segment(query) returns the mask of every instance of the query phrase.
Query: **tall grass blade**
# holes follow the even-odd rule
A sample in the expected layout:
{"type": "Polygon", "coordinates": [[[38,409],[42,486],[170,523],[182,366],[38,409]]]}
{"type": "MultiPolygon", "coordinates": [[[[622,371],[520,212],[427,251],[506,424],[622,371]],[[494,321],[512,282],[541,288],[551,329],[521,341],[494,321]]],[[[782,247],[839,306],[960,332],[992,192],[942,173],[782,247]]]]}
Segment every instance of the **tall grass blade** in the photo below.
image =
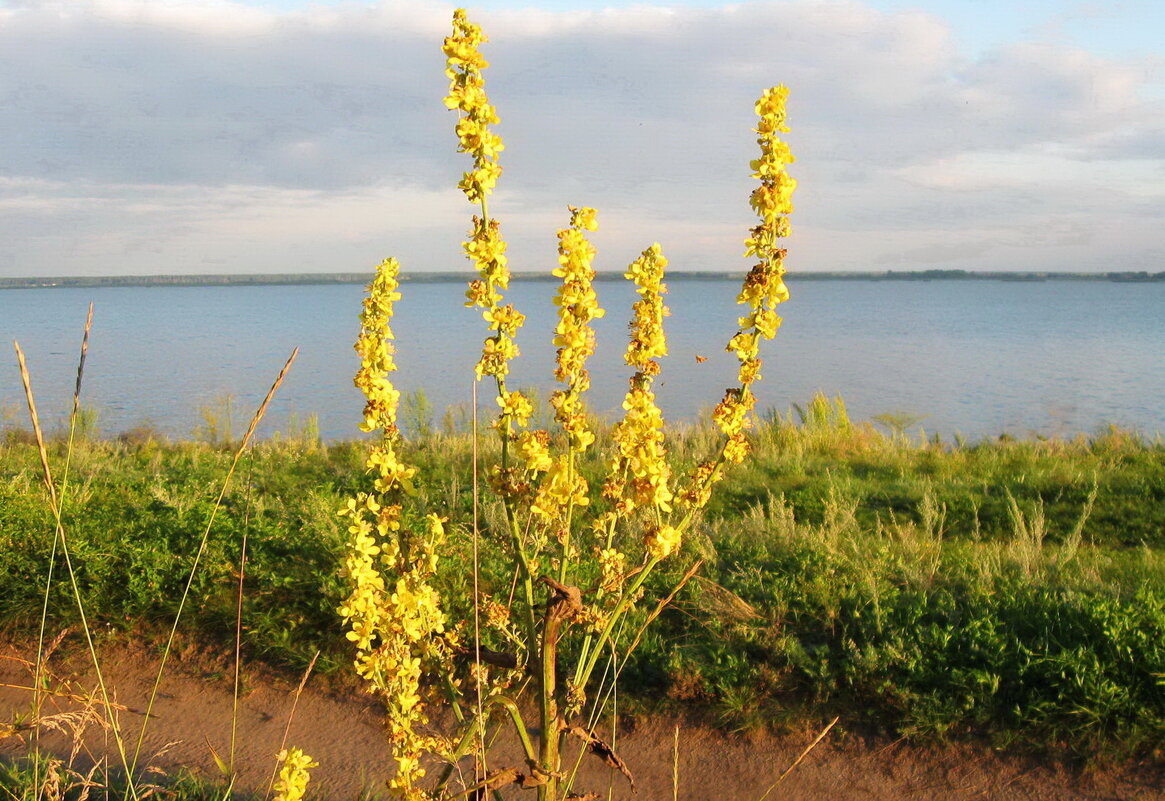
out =
{"type": "Polygon", "coordinates": [[[58,507],[57,492],[53,480],[46,447],[31,385],[31,381],[24,354],[18,342],[14,341],[14,348],[16,353],[27,405],[42,468],[42,473],[41,477],[47,491],[53,513],[56,514],[58,507]]]}
{"type": "MultiPolygon", "coordinates": [[[[34,669],[34,721],[39,721],[43,710],[43,680],[42,671],[46,657],[44,648],[49,602],[54,574],[58,538],[55,533],[51,548],[37,642],[37,653],[34,669]]],[[[93,304],[89,303],[77,371],[69,427],[69,441],[66,453],[66,461],[61,482],[62,501],[66,492],[74,438],[80,405],[79,400],[93,317],[93,304]]],[[[27,379],[27,370],[21,358],[22,372],[31,410],[35,419],[35,404],[32,400],[30,383],[27,379]]],[[[38,443],[43,465],[47,466],[47,454],[44,448],[38,422],[33,427],[37,429],[38,443]]],[[[34,747],[39,753],[40,735],[40,725],[34,728],[34,747]]],[[[34,786],[39,786],[39,759],[34,764],[34,786]]]]}
{"type": "MultiPolygon", "coordinates": [[[[236,610],[234,667],[231,727],[228,766],[232,780],[235,774],[235,764],[238,715],[241,679],[241,651],[243,610],[246,564],[250,516],[250,495],[248,492],[248,502],[244,517],[243,531],[240,552],[236,610]]],[[[250,474],[246,486],[251,487],[250,474]]],[[[253,459],[248,463],[253,466],[253,459]]]]}
{"type": "Polygon", "coordinates": [[[270,403],[300,351],[297,346],[293,351],[270,388],[261,404],[251,420],[245,435],[236,450],[230,467],[224,479],[204,530],[180,600],[178,608],[163,651],[158,670],[142,722],[129,770],[131,777],[136,769],[144,741],[147,728],[177,631],[199,565],[207,547],[210,532],[238,464],[260,422],[265,415],[270,403]]]}
{"type": "MultiPolygon", "coordinates": [[[[60,495],[55,486],[25,355],[18,342],[14,341],[21,379],[42,467],[42,478],[46,488],[55,525],[54,548],[58,542],[64,556],[73,594],[100,690],[108,724],[114,736],[123,767],[127,767],[126,751],[97,655],[70,552],[63,523],[62,499],[68,486],[63,480],[60,495]]],[[[67,449],[65,477],[71,460],[71,454],[79,407],[79,395],[92,321],[93,308],[90,304],[82,345],[70,422],[70,432],[67,449]]],[[[38,641],[38,655],[34,685],[39,688],[42,656],[38,641]]],[[[135,799],[137,795],[132,779],[132,773],[127,769],[127,789],[135,799]]],[[[46,615],[49,589],[46,585],[45,607],[42,614],[46,615]]],[[[44,617],[42,617],[40,642],[43,642],[44,617]]]]}

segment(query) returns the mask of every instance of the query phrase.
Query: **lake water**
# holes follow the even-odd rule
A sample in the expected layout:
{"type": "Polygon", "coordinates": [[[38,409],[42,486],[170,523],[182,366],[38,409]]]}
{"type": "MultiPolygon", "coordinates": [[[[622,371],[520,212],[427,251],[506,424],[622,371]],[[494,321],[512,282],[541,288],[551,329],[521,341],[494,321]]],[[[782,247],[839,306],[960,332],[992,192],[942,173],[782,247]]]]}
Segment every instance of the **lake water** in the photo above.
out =
{"type": "MultiPolygon", "coordinates": [[[[791,275],[792,300],[782,306],[784,326],[766,350],[759,405],[784,411],[819,391],[843,396],[855,420],[898,411],[918,415],[925,431],[979,438],[1003,434],[1064,436],[1095,432],[1110,422],[1152,435],[1165,429],[1165,283],[949,281],[798,281],[791,275]]],[[[362,288],[356,285],[292,286],[63,288],[0,291],[0,338],[19,340],[27,355],[42,416],[59,427],[69,406],[86,305],[93,300],[95,317],[82,403],[98,411],[98,428],[108,436],[147,422],[170,436],[189,436],[201,422],[200,408],[223,408],[223,399],[232,395],[236,433],[240,432],[293,347],[302,350],[263,427],[266,434],[314,414],[325,439],[355,437],[362,399],[351,383],[362,288]]],[[[462,284],[405,283],[394,322],[400,371],[393,377],[403,392],[423,388],[439,421],[446,406],[470,404],[472,368],[485,333],[478,312],[462,307],[462,284]]],[[[659,384],[659,401],[669,419],[691,419],[715,404],[734,379],[735,362],[722,348],[736,327],[735,282],[671,279],[668,326],[670,349],[659,384]]],[[[591,406],[604,413],[617,414],[628,372],[621,359],[633,290],[623,281],[603,281],[597,286],[608,317],[598,321],[598,352],[592,360],[591,406]]],[[[552,389],[553,283],[518,282],[507,295],[529,318],[518,339],[523,354],[513,366],[511,386],[536,386],[545,398],[552,389]]],[[[14,354],[0,361],[0,425],[24,425],[23,395],[14,354]]],[[[482,404],[492,404],[494,392],[482,384],[482,404]]]]}

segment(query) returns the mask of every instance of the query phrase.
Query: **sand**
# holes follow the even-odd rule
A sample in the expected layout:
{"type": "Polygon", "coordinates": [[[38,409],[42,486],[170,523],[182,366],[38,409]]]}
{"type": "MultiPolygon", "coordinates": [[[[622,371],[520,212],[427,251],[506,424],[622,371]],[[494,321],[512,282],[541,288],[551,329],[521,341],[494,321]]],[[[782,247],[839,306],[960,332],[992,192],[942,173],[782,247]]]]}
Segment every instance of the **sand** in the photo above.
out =
{"type": "MultiPolygon", "coordinates": [[[[1116,768],[1085,771],[970,744],[920,747],[894,741],[863,738],[845,730],[843,720],[767,797],[787,801],[931,799],[935,801],[977,799],[1056,801],[1071,799],[1165,801],[1165,773],[1161,765],[1129,764],[1116,768]]],[[[321,764],[312,773],[310,795],[327,801],[356,800],[363,791],[380,792],[391,769],[376,702],[358,692],[330,689],[317,677],[308,681],[291,715],[298,679],[251,666],[246,669],[236,732],[237,789],[265,792],[286,733],[286,744],[301,748],[321,764]]],[[[683,799],[687,801],[757,801],[818,734],[817,728],[780,736],[733,736],[709,727],[670,719],[640,717],[626,720],[614,743],[636,781],[634,796],[626,779],[588,754],[575,788],[621,799],[683,799]]],[[[232,671],[225,659],[191,650],[172,658],[145,733],[142,762],[169,776],[183,766],[209,778],[220,775],[214,754],[225,761],[230,751],[232,708],[232,671]]],[[[132,750],[157,668],[156,651],[118,642],[102,648],[103,670],[132,750]]],[[[0,648],[0,759],[14,759],[27,753],[32,734],[28,714],[32,701],[28,648],[7,641],[0,648]]],[[[68,655],[51,659],[54,693],[46,704],[47,723],[69,724],[96,688],[87,653],[71,645],[68,655]]],[[[102,755],[117,754],[109,732],[91,722],[80,737],[42,730],[42,745],[82,768],[102,755]],[[82,749],[70,757],[79,741],[82,749]]],[[[497,756],[490,768],[524,767],[511,749],[497,756]]],[[[533,793],[511,789],[506,797],[533,798],[533,793]]]]}

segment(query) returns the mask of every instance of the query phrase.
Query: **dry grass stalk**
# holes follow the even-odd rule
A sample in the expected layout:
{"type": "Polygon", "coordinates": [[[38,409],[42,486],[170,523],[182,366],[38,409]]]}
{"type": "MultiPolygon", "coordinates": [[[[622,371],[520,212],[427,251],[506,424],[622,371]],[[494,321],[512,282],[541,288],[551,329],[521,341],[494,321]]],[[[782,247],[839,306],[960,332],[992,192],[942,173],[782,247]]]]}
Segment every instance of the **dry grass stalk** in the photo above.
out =
{"type": "Polygon", "coordinates": [[[835,717],[818,735],[781,774],[776,780],[757,801],[765,801],[773,790],[787,778],[792,772],[808,755],[813,750],[818,746],[838,721],[840,717],[835,717]]]}
{"type": "Polygon", "coordinates": [[[160,688],[167,661],[173,645],[179,623],[201,560],[206,551],[209,535],[241,457],[248,447],[258,425],[265,415],[275,394],[283,382],[299,352],[298,346],[292,352],[252,418],[245,434],[234,454],[232,462],[224,479],[204,530],[165,646],[135,747],[132,759],[127,766],[127,775],[132,780],[142,749],[148,722],[160,688]]]}

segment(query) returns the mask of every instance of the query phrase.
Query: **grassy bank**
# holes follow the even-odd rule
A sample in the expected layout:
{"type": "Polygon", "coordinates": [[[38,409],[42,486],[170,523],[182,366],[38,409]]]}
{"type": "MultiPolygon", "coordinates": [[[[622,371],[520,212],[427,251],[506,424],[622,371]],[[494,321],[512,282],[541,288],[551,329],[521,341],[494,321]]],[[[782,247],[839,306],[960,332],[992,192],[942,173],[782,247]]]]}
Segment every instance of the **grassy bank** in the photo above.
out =
{"type": "MultiPolygon", "coordinates": [[[[993,441],[969,445],[882,435],[868,426],[851,425],[839,405],[818,400],[799,418],[772,417],[755,431],[756,458],[736,471],[675,564],[652,591],[662,596],[695,559],[705,560],[700,572],[646,636],[624,671],[622,690],[642,707],[661,694],[677,705],[699,704],[733,730],[788,723],[839,713],[845,722],[918,737],[976,735],[1011,744],[1089,756],[1152,752],[1165,738],[1165,446],[1122,431],[1069,441],[993,441]]],[[[184,625],[188,633],[230,645],[234,635],[237,575],[242,537],[248,540],[244,619],[246,652],[277,664],[301,667],[320,648],[322,669],[345,672],[350,658],[335,609],[345,593],[338,572],[347,535],[335,511],[364,483],[362,446],[284,437],[251,449],[214,522],[184,625]]],[[[151,636],[170,622],[231,455],[222,446],[193,442],[170,443],[141,435],[122,440],[85,440],[75,447],[65,523],[90,617],[101,630],[151,636]]],[[[11,430],[0,447],[0,625],[12,633],[35,631],[54,531],[41,488],[36,447],[11,430]]],[[[454,431],[428,434],[412,445],[421,494],[452,519],[450,557],[442,563],[443,597],[467,599],[472,439],[454,431]]],[[[704,453],[711,431],[698,426],[676,434],[670,444],[676,454],[704,453]]],[[[60,581],[49,604],[54,628],[75,624],[75,606],[60,581]]],[[[602,472],[597,459],[583,469],[602,472]]]]}

